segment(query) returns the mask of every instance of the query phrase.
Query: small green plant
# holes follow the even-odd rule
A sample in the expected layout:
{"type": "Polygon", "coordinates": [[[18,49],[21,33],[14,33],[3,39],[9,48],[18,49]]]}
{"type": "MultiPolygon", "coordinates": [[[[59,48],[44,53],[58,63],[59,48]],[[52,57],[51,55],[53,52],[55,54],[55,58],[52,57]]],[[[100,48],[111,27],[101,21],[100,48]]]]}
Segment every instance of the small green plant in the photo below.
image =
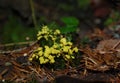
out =
{"type": "Polygon", "coordinates": [[[65,26],[60,28],[60,31],[65,34],[67,33],[76,32],[77,28],[79,24],[79,20],[76,18],[71,16],[69,17],[62,17],[61,20],[65,25],[65,26]]]}
{"type": "Polygon", "coordinates": [[[40,64],[44,64],[49,63],[51,64],[56,62],[57,59],[61,59],[61,58],[66,61],[67,61],[71,60],[75,58],[75,53],[79,52],[78,51],[78,48],[77,47],[73,47],[73,43],[70,41],[69,41],[64,37],[63,36],[60,31],[59,29],[53,29],[55,30],[50,29],[46,26],[43,26],[41,30],[42,31],[39,31],[37,35],[37,39],[40,43],[40,47],[37,48],[33,53],[31,57],[29,57],[30,62],[31,61],[36,60],[38,60],[40,64]]]}
{"type": "Polygon", "coordinates": [[[115,11],[108,17],[110,18],[107,18],[104,24],[106,26],[108,26],[115,23],[119,21],[120,17],[120,13],[116,11],[115,11]]]}

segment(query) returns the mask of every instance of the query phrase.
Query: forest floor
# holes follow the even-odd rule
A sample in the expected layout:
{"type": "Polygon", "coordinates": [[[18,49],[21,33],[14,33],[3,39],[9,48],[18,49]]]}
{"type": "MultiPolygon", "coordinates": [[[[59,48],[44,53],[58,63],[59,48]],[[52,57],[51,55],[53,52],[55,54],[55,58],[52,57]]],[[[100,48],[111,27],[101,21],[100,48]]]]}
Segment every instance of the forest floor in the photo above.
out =
{"type": "MultiPolygon", "coordinates": [[[[111,24],[107,26],[103,26],[102,22],[97,26],[98,25],[96,21],[95,17],[90,15],[92,14],[91,11],[88,11],[89,9],[83,11],[82,13],[75,10],[71,12],[71,11],[62,12],[58,13],[59,11],[50,7],[41,10],[45,10],[40,14],[46,16],[48,20],[43,22],[44,23],[45,22],[46,24],[53,20],[55,21],[62,26],[63,24],[58,19],[62,16],[68,16],[70,13],[70,16],[75,16],[80,20],[80,24],[78,28],[77,36],[74,37],[74,40],[75,46],[78,46],[80,56],[74,61],[78,62],[77,66],[71,66],[70,64],[66,64],[66,67],[63,69],[53,69],[43,65],[42,66],[35,62],[30,62],[28,59],[31,55],[35,48],[38,47],[38,42],[35,41],[29,42],[12,43],[8,44],[0,44],[0,82],[7,83],[58,83],[62,83],[60,82],[67,83],[119,83],[120,81],[120,31],[119,20],[111,23],[111,24]],[[51,10],[55,10],[57,11],[52,11],[52,17],[51,14],[51,10]],[[89,12],[90,12],[90,13],[86,13],[89,12]],[[53,16],[56,15],[58,16],[53,16]]],[[[5,19],[6,21],[6,15],[2,20],[5,19]]],[[[113,17],[115,16],[112,13],[113,17]]],[[[40,7],[43,8],[45,7],[40,7]]],[[[1,16],[3,15],[2,13],[1,16]]]]}

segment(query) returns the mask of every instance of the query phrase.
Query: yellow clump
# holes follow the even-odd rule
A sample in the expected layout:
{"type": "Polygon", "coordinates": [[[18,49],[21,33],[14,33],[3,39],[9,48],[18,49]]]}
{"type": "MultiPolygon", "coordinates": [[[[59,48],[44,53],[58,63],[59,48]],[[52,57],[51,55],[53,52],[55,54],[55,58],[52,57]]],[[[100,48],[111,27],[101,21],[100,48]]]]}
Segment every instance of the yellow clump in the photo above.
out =
{"type": "Polygon", "coordinates": [[[45,52],[44,51],[44,56],[47,58],[49,55],[49,53],[45,52]]]}
{"type": "Polygon", "coordinates": [[[41,33],[44,34],[48,34],[50,31],[48,27],[46,26],[45,25],[42,29],[41,33]]]}
{"type": "Polygon", "coordinates": [[[64,60],[69,61],[70,59],[74,59],[75,58],[74,53],[77,53],[78,52],[78,48],[76,47],[71,46],[73,45],[73,43],[69,41],[64,37],[62,37],[62,35],[60,31],[61,30],[55,29],[57,30],[51,30],[46,26],[45,26],[40,30],[42,31],[39,31],[37,35],[37,39],[40,40],[41,43],[43,37],[45,40],[46,41],[42,42],[46,44],[40,44],[41,47],[39,47],[35,50],[34,51],[31,57],[29,57],[29,60],[32,61],[36,59],[39,60],[39,63],[42,64],[50,63],[51,64],[55,63],[57,57],[58,58],[61,56],[64,60]]]}
{"type": "Polygon", "coordinates": [[[29,58],[29,61],[32,61],[33,59],[34,58],[29,58]]]}
{"type": "Polygon", "coordinates": [[[50,60],[54,58],[52,55],[49,55],[48,58],[50,60]]]}
{"type": "Polygon", "coordinates": [[[40,64],[44,64],[45,62],[44,57],[41,57],[39,58],[40,64]]]}
{"type": "Polygon", "coordinates": [[[44,39],[48,40],[48,35],[50,34],[51,30],[48,30],[50,29],[46,26],[44,26],[41,31],[38,32],[37,37],[38,35],[37,39],[40,40],[42,38],[46,38],[44,39]]]}
{"type": "Polygon", "coordinates": [[[48,35],[44,35],[43,37],[47,40],[48,40],[48,35]]]}
{"type": "Polygon", "coordinates": [[[69,55],[65,55],[66,58],[69,59],[71,58],[69,55]]]}
{"type": "Polygon", "coordinates": [[[48,63],[49,61],[50,60],[46,59],[45,58],[44,63],[48,63]]]}
{"type": "Polygon", "coordinates": [[[50,63],[55,63],[55,62],[54,58],[50,60],[50,63]]]}
{"type": "Polygon", "coordinates": [[[39,40],[43,37],[41,36],[37,37],[37,39],[39,40]]]}
{"type": "Polygon", "coordinates": [[[41,56],[43,55],[43,51],[38,51],[38,55],[41,56]]]}
{"type": "Polygon", "coordinates": [[[74,50],[72,51],[78,52],[78,48],[76,47],[72,49],[74,50]]]}
{"type": "Polygon", "coordinates": [[[40,51],[44,48],[41,47],[38,47],[37,50],[40,51]]]}
{"type": "Polygon", "coordinates": [[[70,48],[70,46],[64,46],[63,49],[64,52],[68,52],[68,51],[70,48]]]}
{"type": "Polygon", "coordinates": [[[69,54],[72,55],[73,54],[73,50],[71,49],[69,49],[69,54]]]}
{"type": "Polygon", "coordinates": [[[60,53],[60,50],[55,49],[57,48],[51,47],[51,52],[52,54],[56,54],[60,53]]]}
{"type": "Polygon", "coordinates": [[[33,54],[31,58],[34,58],[36,55],[37,54],[33,54]]]}
{"type": "Polygon", "coordinates": [[[72,42],[68,42],[67,44],[71,46],[72,44],[72,42]]]}
{"type": "Polygon", "coordinates": [[[46,54],[50,54],[51,53],[51,49],[47,46],[45,46],[45,52],[46,54]]]}
{"type": "Polygon", "coordinates": [[[75,56],[71,56],[72,59],[75,59],[75,56]]]}
{"type": "Polygon", "coordinates": [[[55,30],[54,34],[56,35],[60,34],[60,30],[56,29],[58,30],[55,30]]]}
{"type": "Polygon", "coordinates": [[[66,38],[61,38],[60,42],[64,45],[66,45],[66,38]]]}
{"type": "Polygon", "coordinates": [[[36,56],[34,57],[37,59],[40,57],[36,56]]]}
{"type": "Polygon", "coordinates": [[[60,46],[56,43],[54,43],[53,48],[58,48],[60,46]]]}
{"type": "Polygon", "coordinates": [[[55,41],[56,39],[57,38],[52,35],[49,35],[49,38],[50,36],[52,40],[55,41]]]}

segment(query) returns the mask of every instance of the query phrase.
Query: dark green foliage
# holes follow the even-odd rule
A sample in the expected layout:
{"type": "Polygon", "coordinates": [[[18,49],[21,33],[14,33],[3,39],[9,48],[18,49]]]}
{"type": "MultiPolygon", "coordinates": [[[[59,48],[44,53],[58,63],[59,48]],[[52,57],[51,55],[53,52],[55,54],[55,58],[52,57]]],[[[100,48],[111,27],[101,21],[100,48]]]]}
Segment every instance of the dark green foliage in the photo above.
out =
{"type": "Polygon", "coordinates": [[[84,9],[85,8],[89,6],[87,5],[89,5],[91,0],[77,0],[78,6],[79,7],[84,9]]]}
{"type": "Polygon", "coordinates": [[[119,21],[120,17],[120,12],[114,11],[111,16],[107,18],[104,24],[106,25],[104,26],[108,26],[112,24],[113,23],[115,23],[119,21]]]}
{"type": "Polygon", "coordinates": [[[77,18],[73,17],[62,17],[61,20],[64,24],[66,26],[61,27],[60,29],[62,33],[65,33],[76,32],[77,28],[79,24],[79,20],[77,18]]]}
{"type": "Polygon", "coordinates": [[[61,3],[63,4],[58,4],[58,8],[63,10],[66,11],[70,11],[74,10],[74,6],[72,6],[69,4],[61,3]]]}
{"type": "Polygon", "coordinates": [[[30,27],[26,27],[18,20],[20,19],[17,19],[13,16],[9,16],[8,22],[4,25],[2,37],[3,39],[3,43],[17,42],[21,42],[26,41],[26,37],[29,37],[31,41],[32,40],[35,40],[36,38],[36,32],[37,32],[34,28],[30,27]]]}

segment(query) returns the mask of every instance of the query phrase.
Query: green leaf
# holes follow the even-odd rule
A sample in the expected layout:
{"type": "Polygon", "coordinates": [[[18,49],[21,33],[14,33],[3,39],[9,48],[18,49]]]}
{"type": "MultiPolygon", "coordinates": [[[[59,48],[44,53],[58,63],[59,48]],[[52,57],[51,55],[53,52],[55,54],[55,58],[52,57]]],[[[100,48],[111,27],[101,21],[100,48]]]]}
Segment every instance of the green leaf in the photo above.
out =
{"type": "Polygon", "coordinates": [[[76,31],[79,24],[79,20],[77,18],[73,17],[62,17],[61,20],[65,25],[65,26],[60,28],[61,33],[66,34],[71,32],[75,32],[76,31]]]}
{"type": "Polygon", "coordinates": [[[88,7],[89,3],[90,5],[90,0],[77,0],[78,6],[81,8],[88,7]]]}
{"type": "Polygon", "coordinates": [[[65,25],[71,25],[78,26],[79,22],[79,20],[77,18],[73,17],[62,17],[61,20],[65,25]]]}
{"type": "Polygon", "coordinates": [[[61,33],[66,34],[71,32],[75,32],[77,28],[76,26],[67,26],[65,27],[61,27],[60,29],[61,33]]]}
{"type": "Polygon", "coordinates": [[[115,21],[111,18],[108,18],[105,22],[104,24],[107,26],[115,21]]]}

